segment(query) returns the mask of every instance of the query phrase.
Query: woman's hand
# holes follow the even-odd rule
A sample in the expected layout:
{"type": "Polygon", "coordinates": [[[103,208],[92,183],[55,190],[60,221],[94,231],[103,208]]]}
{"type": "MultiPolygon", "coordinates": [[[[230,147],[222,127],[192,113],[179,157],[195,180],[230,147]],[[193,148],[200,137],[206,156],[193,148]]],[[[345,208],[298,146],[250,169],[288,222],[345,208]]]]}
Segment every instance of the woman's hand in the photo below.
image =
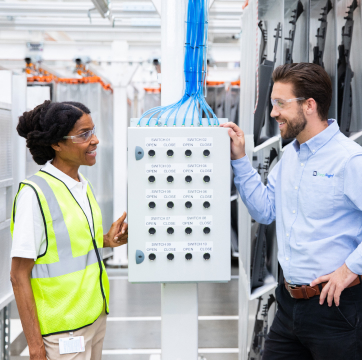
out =
{"type": "Polygon", "coordinates": [[[111,248],[120,246],[128,243],[128,224],[124,221],[128,213],[124,212],[122,216],[116,221],[113,223],[108,233],[104,235],[104,242],[103,246],[106,247],[111,247],[111,248]]]}

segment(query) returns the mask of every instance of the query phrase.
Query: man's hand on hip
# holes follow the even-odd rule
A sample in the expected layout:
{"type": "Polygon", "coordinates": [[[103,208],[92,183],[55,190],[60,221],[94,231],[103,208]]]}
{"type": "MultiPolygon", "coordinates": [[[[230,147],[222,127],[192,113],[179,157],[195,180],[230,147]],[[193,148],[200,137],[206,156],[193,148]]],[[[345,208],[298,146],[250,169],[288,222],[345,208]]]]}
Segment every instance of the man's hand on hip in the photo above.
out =
{"type": "Polygon", "coordinates": [[[327,275],[322,276],[313,281],[310,285],[311,287],[324,282],[328,282],[324,287],[321,293],[319,302],[321,306],[327,297],[328,306],[332,306],[333,300],[334,298],[335,305],[339,307],[340,300],[340,296],[343,290],[349,286],[356,278],[357,274],[353,273],[347,266],[348,265],[344,264],[335,271],[327,275]]]}
{"type": "Polygon", "coordinates": [[[229,128],[228,133],[231,139],[231,158],[232,160],[236,160],[241,158],[245,156],[245,140],[243,131],[234,123],[230,122],[221,125],[219,126],[229,128]]]}

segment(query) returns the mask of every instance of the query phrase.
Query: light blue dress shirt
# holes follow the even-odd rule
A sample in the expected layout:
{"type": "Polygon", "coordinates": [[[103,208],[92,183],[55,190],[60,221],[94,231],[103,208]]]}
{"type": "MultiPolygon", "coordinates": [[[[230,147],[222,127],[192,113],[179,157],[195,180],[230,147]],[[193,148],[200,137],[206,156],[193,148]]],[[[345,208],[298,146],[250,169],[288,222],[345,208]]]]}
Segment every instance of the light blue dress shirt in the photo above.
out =
{"type": "Polygon", "coordinates": [[[354,273],[362,275],[362,147],[342,134],[335,120],[328,120],[328,127],[316,136],[301,145],[297,140],[287,146],[282,157],[269,174],[267,187],[262,183],[259,174],[251,165],[247,156],[232,162],[235,184],[252,217],[259,223],[269,224],[276,219],[278,246],[278,258],[287,281],[296,285],[308,284],[317,277],[331,273],[344,264],[354,273]]]}

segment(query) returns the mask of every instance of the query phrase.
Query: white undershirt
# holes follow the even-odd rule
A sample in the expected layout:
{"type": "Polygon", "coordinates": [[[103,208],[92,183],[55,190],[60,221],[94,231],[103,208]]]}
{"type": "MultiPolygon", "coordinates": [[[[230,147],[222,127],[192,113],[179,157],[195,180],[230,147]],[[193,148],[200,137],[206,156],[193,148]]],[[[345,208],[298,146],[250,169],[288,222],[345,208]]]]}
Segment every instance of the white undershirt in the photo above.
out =
{"type": "MultiPolygon", "coordinates": [[[[32,258],[35,260],[46,251],[46,238],[43,218],[40,209],[38,200],[34,190],[29,186],[24,186],[17,198],[11,257],[32,258]]],[[[73,179],[52,165],[50,161],[41,169],[64,182],[84,211],[88,220],[93,234],[93,223],[89,204],[86,193],[88,182],[79,175],[80,182],[73,179]]],[[[69,191],[65,189],[64,191],[69,191]]]]}

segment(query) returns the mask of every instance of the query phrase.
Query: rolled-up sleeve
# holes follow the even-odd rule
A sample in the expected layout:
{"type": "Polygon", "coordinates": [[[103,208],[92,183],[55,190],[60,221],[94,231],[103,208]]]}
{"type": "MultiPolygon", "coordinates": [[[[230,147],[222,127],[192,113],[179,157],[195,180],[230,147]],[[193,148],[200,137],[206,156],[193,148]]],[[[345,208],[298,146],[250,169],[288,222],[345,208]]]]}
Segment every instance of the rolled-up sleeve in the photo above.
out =
{"type": "Polygon", "coordinates": [[[274,166],[268,177],[268,183],[266,187],[262,182],[261,178],[257,171],[252,166],[247,155],[242,158],[237,160],[232,160],[231,163],[234,173],[234,182],[244,203],[253,219],[262,224],[269,224],[275,220],[276,213],[275,208],[275,189],[276,177],[278,170],[279,162],[274,166]]]}

